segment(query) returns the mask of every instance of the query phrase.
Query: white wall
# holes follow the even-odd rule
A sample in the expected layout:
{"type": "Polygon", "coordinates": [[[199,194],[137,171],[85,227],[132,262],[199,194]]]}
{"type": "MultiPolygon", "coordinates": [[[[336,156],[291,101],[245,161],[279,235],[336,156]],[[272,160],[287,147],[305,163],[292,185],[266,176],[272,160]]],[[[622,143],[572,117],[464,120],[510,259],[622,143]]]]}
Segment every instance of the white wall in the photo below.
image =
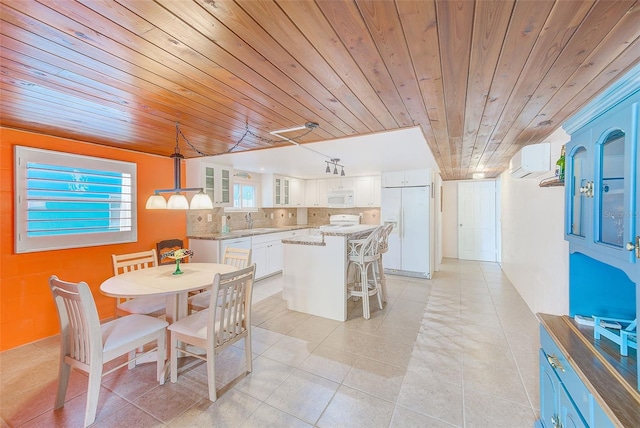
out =
{"type": "MultiPolygon", "coordinates": [[[[553,187],[541,188],[537,185],[541,179],[553,175],[553,171],[535,179],[512,179],[506,171],[502,176],[502,269],[533,312],[540,312],[560,315],[568,313],[568,244],[564,239],[564,187],[553,187]]],[[[562,145],[570,139],[561,129],[545,141],[551,143],[551,162],[554,166],[562,145]]]]}
{"type": "MultiPolygon", "coordinates": [[[[568,313],[568,244],[564,239],[564,187],[552,187],[542,188],[538,186],[540,179],[553,175],[553,171],[535,179],[512,179],[506,171],[497,181],[500,213],[497,217],[501,226],[498,235],[502,237],[499,245],[503,270],[533,312],[540,312],[560,315],[568,313]]],[[[442,257],[458,258],[457,186],[459,181],[444,181],[443,186],[442,238],[442,257]]],[[[551,142],[551,164],[555,165],[562,145],[569,141],[569,137],[561,129],[544,142],[551,142]]]]}

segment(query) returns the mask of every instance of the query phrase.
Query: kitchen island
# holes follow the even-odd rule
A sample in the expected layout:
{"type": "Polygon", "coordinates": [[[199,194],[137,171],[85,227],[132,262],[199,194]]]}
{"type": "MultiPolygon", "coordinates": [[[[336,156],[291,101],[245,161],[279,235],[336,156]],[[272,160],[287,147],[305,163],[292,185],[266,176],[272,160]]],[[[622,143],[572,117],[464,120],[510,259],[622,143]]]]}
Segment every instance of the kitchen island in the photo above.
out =
{"type": "Polygon", "coordinates": [[[283,240],[284,247],[283,262],[283,299],[287,301],[288,309],[336,320],[343,321],[347,320],[347,241],[365,236],[375,229],[378,225],[355,225],[325,230],[316,235],[307,235],[283,240]]]}

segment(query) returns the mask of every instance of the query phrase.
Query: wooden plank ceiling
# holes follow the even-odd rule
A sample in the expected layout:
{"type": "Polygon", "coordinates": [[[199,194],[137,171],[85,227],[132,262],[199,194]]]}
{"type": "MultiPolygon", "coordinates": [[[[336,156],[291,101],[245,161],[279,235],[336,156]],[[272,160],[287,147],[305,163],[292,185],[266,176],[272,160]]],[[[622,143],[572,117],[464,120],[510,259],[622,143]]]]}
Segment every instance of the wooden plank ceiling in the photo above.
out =
{"type": "MultiPolygon", "coordinates": [[[[238,1],[218,0],[77,0],[1,0],[1,125],[148,153],[170,155],[176,143],[176,121],[192,146],[205,155],[286,145],[268,132],[316,121],[321,126],[303,136],[306,130],[285,134],[304,143],[419,125],[447,180],[470,178],[475,171],[492,178],[507,168],[509,159],[521,146],[542,141],[568,117],[640,60],[640,5],[635,1],[547,1],[317,0],[238,1]]],[[[197,151],[181,143],[181,152],[187,157],[199,156],[197,151]]]]}

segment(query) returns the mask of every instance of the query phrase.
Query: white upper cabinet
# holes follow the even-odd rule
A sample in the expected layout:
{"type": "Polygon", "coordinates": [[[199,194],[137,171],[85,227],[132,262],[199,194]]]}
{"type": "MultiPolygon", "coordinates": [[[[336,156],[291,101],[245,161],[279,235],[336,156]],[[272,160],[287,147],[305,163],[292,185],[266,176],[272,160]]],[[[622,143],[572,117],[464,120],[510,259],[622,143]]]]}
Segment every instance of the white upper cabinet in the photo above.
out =
{"type": "Polygon", "coordinates": [[[327,207],[327,179],[310,179],[306,180],[305,187],[305,207],[327,207]]]}
{"type": "Polygon", "coordinates": [[[268,173],[262,175],[262,183],[261,187],[262,195],[261,207],[269,208],[286,207],[301,207],[305,206],[305,180],[297,178],[268,173]]]}
{"type": "Polygon", "coordinates": [[[418,170],[413,170],[389,172],[382,172],[382,187],[402,187],[423,186],[430,185],[431,180],[430,175],[430,169],[420,169],[418,170]]]}
{"type": "Polygon", "coordinates": [[[296,207],[301,207],[305,206],[305,180],[300,179],[296,178],[290,178],[290,197],[289,206],[296,207]]]}
{"type": "Polygon", "coordinates": [[[267,174],[262,174],[262,196],[261,207],[270,208],[288,206],[290,202],[290,178],[283,176],[269,173],[267,174]]]}
{"type": "Polygon", "coordinates": [[[380,207],[381,195],[381,176],[366,176],[356,178],[355,197],[355,207],[380,207]]]}
{"type": "Polygon", "coordinates": [[[327,190],[333,190],[337,189],[344,190],[355,190],[355,179],[350,177],[349,178],[345,177],[335,178],[326,179],[327,183],[327,190]]]}
{"type": "Polygon", "coordinates": [[[202,187],[212,200],[214,207],[225,207],[232,206],[233,202],[233,186],[232,179],[234,171],[232,167],[207,162],[204,158],[186,159],[186,180],[187,182],[186,187],[202,187]]]}

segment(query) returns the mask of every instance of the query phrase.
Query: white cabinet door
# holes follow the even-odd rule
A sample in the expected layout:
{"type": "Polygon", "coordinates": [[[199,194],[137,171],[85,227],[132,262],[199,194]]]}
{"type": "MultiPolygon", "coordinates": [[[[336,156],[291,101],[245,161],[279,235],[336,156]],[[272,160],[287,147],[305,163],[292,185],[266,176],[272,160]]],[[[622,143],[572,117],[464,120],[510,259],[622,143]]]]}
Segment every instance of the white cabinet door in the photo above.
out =
{"type": "Polygon", "coordinates": [[[425,186],[430,185],[430,169],[420,169],[418,170],[413,170],[389,172],[384,172],[382,175],[382,187],[404,187],[425,186]]]}
{"type": "Polygon", "coordinates": [[[355,178],[341,177],[343,178],[333,178],[327,179],[327,189],[329,190],[333,189],[348,190],[355,190],[355,178]]]}
{"type": "Polygon", "coordinates": [[[381,205],[381,176],[374,176],[373,179],[373,206],[376,207],[380,207],[381,205]]]}
{"type": "Polygon", "coordinates": [[[317,185],[319,180],[305,180],[305,207],[317,207],[318,201],[318,189],[317,185]]]}
{"type": "Polygon", "coordinates": [[[305,207],[327,207],[327,179],[314,179],[312,180],[306,180],[305,187],[305,207]]]}
{"type": "Polygon", "coordinates": [[[398,172],[386,172],[382,174],[382,187],[402,187],[404,184],[404,174],[403,170],[398,172]]]}
{"type": "Polygon", "coordinates": [[[268,252],[269,274],[270,274],[282,271],[283,267],[283,246],[282,241],[278,240],[270,242],[268,248],[268,252]]]}
{"type": "Polygon", "coordinates": [[[269,264],[267,252],[268,252],[268,243],[263,243],[259,244],[254,244],[252,247],[252,263],[256,264],[255,278],[261,278],[269,274],[269,264]]]}
{"type": "Polygon", "coordinates": [[[296,207],[300,207],[305,206],[305,180],[300,179],[296,178],[290,178],[290,206],[296,207]]]}
{"type": "Polygon", "coordinates": [[[358,177],[356,180],[355,199],[356,203],[356,207],[380,207],[380,193],[381,185],[380,176],[369,176],[367,177],[358,177]]]}
{"type": "Polygon", "coordinates": [[[419,170],[409,170],[404,172],[404,186],[425,186],[430,184],[429,170],[425,169],[419,170]]]}

